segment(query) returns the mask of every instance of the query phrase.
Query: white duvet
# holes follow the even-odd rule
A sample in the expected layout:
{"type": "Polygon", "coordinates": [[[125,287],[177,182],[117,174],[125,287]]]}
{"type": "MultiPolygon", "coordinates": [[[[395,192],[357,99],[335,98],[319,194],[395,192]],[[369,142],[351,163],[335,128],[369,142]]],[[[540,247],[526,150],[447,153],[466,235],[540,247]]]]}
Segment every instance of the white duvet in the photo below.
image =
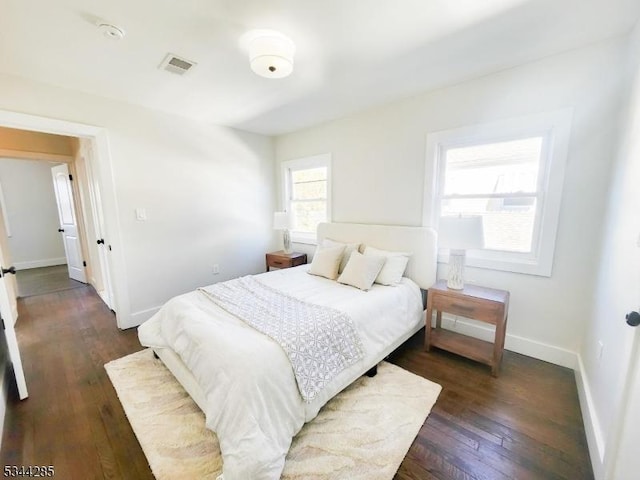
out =
{"type": "Polygon", "coordinates": [[[173,298],[156,314],[139,328],[139,339],[144,346],[173,349],[192,373],[204,394],[206,425],[218,435],[223,461],[224,480],[271,480],[280,478],[292,439],[304,424],[313,419],[324,404],[385,356],[398,341],[423,322],[420,290],[411,280],[404,278],[402,284],[394,287],[375,285],[367,292],[329,280],[308,274],[306,265],[257,275],[261,282],[308,302],[333,307],[350,316],[361,338],[364,351],[364,358],[338,375],[309,403],[304,402],[299,392],[292,368],[285,353],[277,343],[220,308],[201,292],[196,291],[173,298]]]}

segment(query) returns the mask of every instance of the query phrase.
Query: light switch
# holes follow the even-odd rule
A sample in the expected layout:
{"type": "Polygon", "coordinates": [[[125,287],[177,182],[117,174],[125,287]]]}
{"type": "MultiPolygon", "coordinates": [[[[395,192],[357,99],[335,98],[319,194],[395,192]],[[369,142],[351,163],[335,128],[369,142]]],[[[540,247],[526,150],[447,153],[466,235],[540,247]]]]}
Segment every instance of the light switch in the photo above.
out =
{"type": "Polygon", "coordinates": [[[144,208],[136,208],[135,210],[136,220],[139,221],[146,221],[147,219],[146,209],[144,208]]]}

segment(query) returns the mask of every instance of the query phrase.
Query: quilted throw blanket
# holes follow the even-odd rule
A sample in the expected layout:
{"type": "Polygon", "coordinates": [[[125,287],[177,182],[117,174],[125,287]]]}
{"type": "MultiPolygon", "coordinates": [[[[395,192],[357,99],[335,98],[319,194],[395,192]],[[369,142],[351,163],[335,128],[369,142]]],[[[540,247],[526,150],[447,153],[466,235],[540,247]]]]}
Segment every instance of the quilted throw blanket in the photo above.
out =
{"type": "Polygon", "coordinates": [[[328,307],[312,304],[287,295],[280,291],[265,285],[250,275],[198,289],[219,306],[277,342],[283,348],[291,363],[300,393],[305,402],[311,402],[324,386],[340,373],[363,357],[362,345],[351,319],[344,313],[328,307]]]}

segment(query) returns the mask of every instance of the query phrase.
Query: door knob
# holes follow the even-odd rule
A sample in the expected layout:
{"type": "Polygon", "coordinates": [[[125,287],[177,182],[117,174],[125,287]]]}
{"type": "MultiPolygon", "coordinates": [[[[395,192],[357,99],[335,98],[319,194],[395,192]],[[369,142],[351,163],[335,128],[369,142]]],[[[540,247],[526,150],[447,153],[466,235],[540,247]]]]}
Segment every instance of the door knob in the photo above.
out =
{"type": "Polygon", "coordinates": [[[98,241],[97,239],[97,244],[100,245],[100,244],[104,245],[105,242],[104,239],[99,239],[98,241]]]}
{"type": "Polygon", "coordinates": [[[61,228],[60,229],[59,227],[58,232],[64,232],[65,230],[61,228]]]}
{"type": "Polygon", "coordinates": [[[6,270],[3,266],[1,269],[3,275],[5,275],[9,273],[14,275],[16,274],[16,270],[14,266],[12,266],[7,269],[6,270]]]}
{"type": "Polygon", "coordinates": [[[640,325],[640,315],[637,311],[633,311],[626,315],[626,320],[628,325],[635,327],[639,325],[640,325]]]}

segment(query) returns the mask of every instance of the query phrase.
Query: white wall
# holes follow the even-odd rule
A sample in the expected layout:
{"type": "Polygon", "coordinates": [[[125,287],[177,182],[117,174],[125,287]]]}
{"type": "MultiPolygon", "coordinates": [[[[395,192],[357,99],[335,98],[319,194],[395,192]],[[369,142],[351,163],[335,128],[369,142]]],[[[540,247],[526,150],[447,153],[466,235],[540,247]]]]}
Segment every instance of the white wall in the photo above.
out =
{"type": "Polygon", "coordinates": [[[197,286],[245,274],[264,271],[264,253],[273,247],[274,236],[271,226],[271,216],[274,209],[274,172],[272,139],[266,137],[198,122],[103,98],[53,87],[6,75],[0,77],[0,109],[104,127],[108,133],[122,243],[116,238],[104,239],[124,255],[126,291],[130,300],[130,317],[121,320],[128,325],[143,322],[171,296],[191,290],[197,286]],[[148,221],[136,222],[134,212],[137,207],[146,209],[148,221]],[[220,274],[214,277],[211,266],[219,262],[220,274]]]}
{"type": "Polygon", "coordinates": [[[591,434],[589,438],[596,478],[602,478],[607,467],[602,463],[612,461],[618,434],[618,416],[622,409],[623,394],[634,338],[639,333],[625,324],[625,314],[632,310],[637,310],[640,305],[640,247],[640,191],[638,187],[640,176],[640,28],[638,25],[630,38],[628,55],[629,61],[624,92],[626,108],[623,112],[618,146],[608,195],[603,203],[607,206],[606,216],[602,224],[603,245],[597,269],[597,288],[587,316],[587,334],[580,350],[581,362],[580,381],[584,416],[590,423],[591,434]],[[598,358],[598,341],[604,344],[602,356],[598,358]]]}
{"type": "Polygon", "coordinates": [[[61,234],[56,230],[60,228],[51,172],[52,164],[47,162],[12,159],[0,159],[0,177],[11,236],[9,242],[12,263],[19,269],[65,264],[66,260],[61,234]]]}
{"type": "MultiPolygon", "coordinates": [[[[552,278],[469,268],[467,277],[470,281],[492,287],[507,289],[512,293],[506,347],[510,349],[567,366],[574,366],[593,292],[594,258],[600,247],[600,229],[617,117],[619,69],[624,51],[624,38],[614,40],[553,57],[397,102],[299,132],[281,136],[276,139],[276,158],[278,162],[321,153],[332,153],[333,220],[339,222],[420,225],[422,220],[423,190],[432,188],[424,182],[425,167],[426,135],[430,132],[569,107],[574,107],[574,116],[557,239],[552,278]]],[[[471,330],[480,336],[487,335],[484,331],[471,330]]]]}

